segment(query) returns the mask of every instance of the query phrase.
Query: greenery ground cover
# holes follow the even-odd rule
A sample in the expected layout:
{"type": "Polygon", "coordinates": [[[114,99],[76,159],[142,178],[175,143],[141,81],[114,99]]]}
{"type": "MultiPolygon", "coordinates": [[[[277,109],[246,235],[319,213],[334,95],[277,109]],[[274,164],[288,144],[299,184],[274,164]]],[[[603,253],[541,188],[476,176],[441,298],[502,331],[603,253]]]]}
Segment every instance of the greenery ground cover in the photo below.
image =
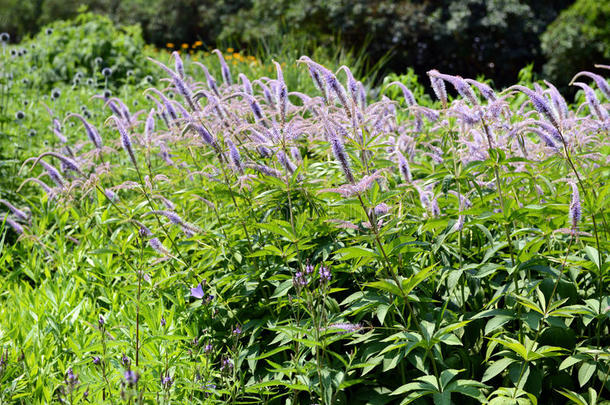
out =
{"type": "Polygon", "coordinates": [[[525,69],[519,84],[500,91],[478,81],[431,70],[424,79],[411,74],[387,76],[380,85],[363,77],[361,58],[325,52],[305,57],[295,49],[252,56],[234,52],[170,53],[147,48],[133,30],[118,30],[102,18],[86,15],[71,23],[57,23],[29,42],[2,47],[1,120],[1,218],[0,403],[128,403],[449,404],[608,403],[609,394],[608,183],[608,67],[601,65],[574,78],[579,97],[568,103],[550,82],[532,82],[525,69]],[[57,43],[84,43],[58,53],[57,43]]]}

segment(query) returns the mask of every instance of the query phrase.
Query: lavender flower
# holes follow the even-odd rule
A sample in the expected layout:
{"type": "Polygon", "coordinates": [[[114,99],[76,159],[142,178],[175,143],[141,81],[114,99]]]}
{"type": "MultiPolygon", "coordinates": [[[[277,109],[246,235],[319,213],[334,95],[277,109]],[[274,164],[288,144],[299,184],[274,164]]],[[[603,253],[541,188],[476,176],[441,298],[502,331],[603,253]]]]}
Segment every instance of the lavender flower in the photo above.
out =
{"type": "Polygon", "coordinates": [[[362,329],[362,325],[358,324],[354,324],[343,322],[339,323],[334,323],[328,326],[327,330],[338,330],[340,334],[350,333],[355,332],[361,329],[362,329]]]}
{"type": "Polygon", "coordinates": [[[465,82],[474,85],[488,102],[492,103],[496,101],[497,97],[495,93],[491,87],[484,83],[471,79],[464,79],[465,82]]]}
{"type": "Polygon", "coordinates": [[[307,278],[305,276],[302,272],[296,272],[294,276],[293,277],[293,284],[297,289],[297,291],[308,284],[307,278]]]}
{"type": "Polygon", "coordinates": [[[308,69],[313,81],[315,86],[317,87],[319,91],[323,93],[323,98],[325,103],[329,101],[328,91],[325,84],[320,75],[319,71],[315,68],[313,64],[307,62],[312,60],[306,56],[302,56],[300,60],[308,65],[308,69]]]}
{"type": "Polygon", "coordinates": [[[255,98],[246,94],[245,94],[248,99],[249,103],[249,105],[254,115],[255,119],[258,123],[262,123],[264,126],[264,119],[262,111],[259,104],[258,103],[255,98]]]}
{"type": "MultiPolygon", "coordinates": [[[[154,88],[149,88],[144,92],[152,92],[156,94],[160,98],[163,105],[165,111],[171,120],[172,122],[178,119],[178,114],[174,108],[172,103],[163,93],[158,90],[154,88]]],[[[161,110],[160,105],[155,100],[158,110],[161,110]]]]}
{"type": "Polygon", "coordinates": [[[278,161],[279,161],[289,174],[293,174],[297,169],[297,166],[291,161],[290,160],[283,151],[278,151],[277,156],[278,161]]]}
{"type": "Polygon", "coordinates": [[[157,237],[150,239],[148,242],[151,247],[156,251],[164,255],[166,255],[169,253],[158,238],[157,237]]]}
{"type": "Polygon", "coordinates": [[[509,91],[513,89],[519,90],[527,95],[531,101],[535,109],[541,114],[559,131],[562,131],[558,121],[544,97],[528,88],[520,85],[515,85],[510,87],[505,91],[509,91]]]}
{"type": "Polygon", "coordinates": [[[53,118],[53,124],[52,128],[54,133],[60,142],[60,143],[64,144],[68,142],[67,138],[64,135],[61,130],[61,124],[57,118],[53,118]]]}
{"type": "Polygon", "coordinates": [[[94,365],[99,365],[101,362],[101,360],[99,356],[93,356],[92,361],[94,365]]]}
{"type": "Polygon", "coordinates": [[[24,228],[18,223],[6,215],[5,215],[4,219],[15,232],[20,235],[23,234],[24,230],[24,228]]]}
{"type": "Polygon", "coordinates": [[[9,202],[3,199],[0,199],[0,203],[4,204],[12,213],[20,219],[24,221],[29,221],[29,215],[25,212],[19,209],[9,202]]]}
{"type": "Polygon", "coordinates": [[[572,84],[579,87],[584,90],[586,100],[590,110],[600,121],[605,122],[608,118],[608,114],[604,107],[601,105],[599,100],[596,95],[594,90],[586,84],[580,82],[576,82],[572,84]]]}
{"type": "Polygon", "coordinates": [[[164,390],[169,390],[171,387],[173,383],[173,380],[169,374],[168,372],[165,376],[162,376],[161,380],[161,384],[164,390]]]}
{"type": "Polygon", "coordinates": [[[571,227],[572,231],[576,231],[580,220],[582,215],[582,211],[580,197],[578,187],[575,182],[570,183],[572,190],[572,197],[569,209],[569,218],[571,223],[571,227]]]}
{"type": "Polygon", "coordinates": [[[175,66],[176,73],[177,72],[180,77],[180,78],[184,80],[185,78],[184,66],[181,58],[179,52],[175,51],[171,53],[174,58],[175,66]]]}
{"type": "Polygon", "coordinates": [[[88,137],[97,149],[102,149],[102,140],[97,129],[86,120],[81,114],[72,113],[67,115],[64,121],[72,117],[76,117],[76,118],[80,119],[84,127],[88,137]]]}
{"type": "Polygon", "coordinates": [[[64,180],[63,178],[57,169],[53,166],[41,160],[41,161],[38,162],[46,169],[47,173],[49,176],[57,186],[62,187],[64,186],[64,180]]]}
{"type": "Polygon", "coordinates": [[[360,106],[360,107],[363,111],[366,107],[366,91],[363,84],[360,82],[358,82],[358,99],[360,106]]]}
{"type": "Polygon", "coordinates": [[[164,317],[162,316],[160,321],[160,325],[161,327],[165,327],[166,325],[166,321],[164,317]]]}
{"type": "Polygon", "coordinates": [[[127,357],[125,353],[123,353],[121,359],[121,361],[122,365],[126,367],[130,366],[131,362],[129,358],[127,357]]]}
{"type": "Polygon", "coordinates": [[[410,106],[414,106],[418,105],[413,94],[403,83],[396,81],[390,83],[385,87],[387,88],[393,85],[397,86],[402,90],[403,96],[407,105],[410,106]]]}
{"type": "Polygon", "coordinates": [[[226,357],[222,359],[221,364],[220,371],[231,370],[233,367],[233,363],[232,359],[226,357]]]}
{"type": "Polygon", "coordinates": [[[452,231],[458,231],[458,232],[462,230],[465,222],[465,217],[464,215],[460,215],[459,214],[458,219],[455,223],[452,229],[454,230],[452,231]]]}
{"type": "Polygon", "coordinates": [[[201,283],[199,283],[196,287],[192,288],[191,287],[190,294],[191,296],[198,299],[203,299],[205,295],[204,290],[203,292],[203,287],[201,283]]]}
{"type": "Polygon", "coordinates": [[[155,110],[156,109],[152,108],[149,113],[145,122],[145,126],[144,139],[146,144],[150,144],[155,127],[155,110]]]}
{"type": "Polygon", "coordinates": [[[197,133],[205,144],[212,146],[215,150],[217,148],[217,144],[215,139],[203,126],[193,122],[192,122],[188,124],[190,127],[194,128],[197,133]]]}
{"type": "MultiPolygon", "coordinates": [[[[594,80],[597,86],[609,101],[610,99],[610,86],[604,77],[600,75],[591,72],[585,71],[581,71],[572,78],[571,83],[580,76],[585,76],[590,78],[594,80]]],[[[596,66],[599,67],[601,66],[596,66]]]]}
{"type": "Polygon", "coordinates": [[[242,329],[241,328],[239,325],[236,325],[232,332],[233,335],[240,335],[242,333],[242,329]]]}
{"type": "Polygon", "coordinates": [[[273,61],[276,68],[277,75],[276,96],[278,102],[278,106],[281,122],[285,124],[286,118],[286,112],[288,104],[288,98],[287,93],[288,93],[286,85],[284,81],[281,65],[275,61],[273,61]]]}
{"type": "Polygon", "coordinates": [[[139,376],[135,371],[131,370],[126,370],[124,374],[125,383],[129,386],[131,386],[131,387],[136,385],[139,379],[139,376]]]}
{"type": "Polygon", "coordinates": [[[221,52],[217,49],[216,49],[212,51],[212,52],[217,54],[219,61],[221,65],[221,71],[224,82],[228,85],[232,85],[232,80],[231,73],[227,64],[221,52]]]}
{"type": "Polygon", "coordinates": [[[184,221],[178,214],[172,211],[162,210],[153,210],[143,215],[143,216],[154,215],[160,215],[164,216],[169,219],[170,222],[176,225],[181,227],[183,231],[187,231],[192,233],[196,233],[200,231],[197,227],[184,221]]]}
{"type": "Polygon", "coordinates": [[[118,199],[118,195],[111,190],[107,188],[104,190],[104,194],[107,199],[112,202],[116,202],[118,199]]]}
{"type": "Polygon", "coordinates": [[[108,118],[115,121],[116,126],[120,134],[121,143],[123,148],[128,154],[136,170],[138,166],[135,155],[133,149],[131,140],[129,134],[127,130],[123,125],[120,119],[113,115],[108,118]]]}
{"type": "Polygon", "coordinates": [[[242,85],[244,93],[249,94],[247,95],[253,96],[253,92],[252,85],[250,81],[245,74],[241,73],[239,73],[238,78],[242,83],[242,85]]]}
{"type": "Polygon", "coordinates": [[[192,92],[186,83],[180,77],[180,76],[163,64],[151,58],[147,58],[167,72],[171,77],[174,85],[178,92],[180,93],[192,110],[197,111],[201,110],[199,106],[194,100],[192,92]]]}
{"type": "Polygon", "coordinates": [[[351,71],[347,66],[344,65],[339,68],[339,70],[343,70],[346,74],[347,78],[347,86],[352,103],[356,106],[358,104],[359,94],[360,89],[359,88],[359,82],[356,81],[351,71]]]}
{"type": "Polygon", "coordinates": [[[388,205],[384,203],[380,203],[374,207],[374,212],[376,216],[382,216],[388,213],[390,208],[389,207],[388,205]]]}
{"type": "Polygon", "coordinates": [[[127,125],[131,125],[131,114],[128,107],[119,99],[115,97],[107,99],[106,104],[108,104],[113,112],[118,118],[122,118],[126,123],[127,125]],[[117,108],[114,103],[118,104],[117,108]]]}
{"type": "Polygon", "coordinates": [[[214,92],[216,96],[220,97],[220,93],[217,86],[216,81],[210,74],[209,71],[206,66],[198,62],[194,62],[194,64],[198,66],[203,70],[206,77],[207,84],[209,89],[214,92]]]}
{"type": "Polygon", "coordinates": [[[229,155],[232,165],[238,170],[240,174],[244,174],[243,166],[241,161],[241,157],[239,152],[235,145],[230,139],[226,139],[225,142],[228,146],[229,150],[229,155]]]}
{"type": "Polygon", "coordinates": [[[342,141],[335,131],[334,131],[327,126],[327,132],[329,137],[329,141],[334,155],[336,159],[339,163],[344,174],[348,182],[354,184],[355,180],[351,170],[349,158],[342,141]]]}
{"type": "Polygon", "coordinates": [[[325,267],[326,266],[321,266],[319,270],[320,283],[322,284],[326,284],[330,282],[332,278],[332,276],[329,268],[325,267]]]}
{"type": "Polygon", "coordinates": [[[467,100],[473,105],[478,105],[478,101],[472,89],[468,84],[462,77],[458,76],[454,76],[440,73],[436,70],[432,70],[427,73],[435,76],[439,79],[447,81],[451,83],[461,96],[467,100]]]}
{"type": "Polygon", "coordinates": [[[565,100],[558,90],[554,85],[549,82],[545,80],[544,83],[547,85],[549,94],[550,94],[551,100],[559,117],[563,119],[567,119],[569,114],[568,106],[565,100]]]}
{"type": "Polygon", "coordinates": [[[259,172],[260,173],[270,176],[278,178],[281,178],[282,176],[281,172],[276,169],[270,167],[265,165],[246,162],[245,166],[253,169],[259,172]]]}
{"type": "Polygon", "coordinates": [[[73,372],[72,368],[68,368],[65,379],[66,384],[69,388],[69,389],[73,390],[79,382],[78,378],[73,372]]]}
{"type": "Polygon", "coordinates": [[[290,149],[290,153],[292,157],[295,161],[300,162],[302,161],[302,159],[299,148],[297,147],[291,147],[290,149]]]}
{"type": "Polygon", "coordinates": [[[409,164],[407,160],[401,152],[397,150],[396,152],[398,159],[398,167],[399,171],[402,175],[406,183],[411,183],[412,181],[412,176],[409,164]]]}
{"type": "Polygon", "coordinates": [[[432,74],[435,71],[429,71],[428,74],[431,82],[431,86],[437,98],[442,102],[443,108],[447,108],[447,95],[444,81],[432,74]]]}

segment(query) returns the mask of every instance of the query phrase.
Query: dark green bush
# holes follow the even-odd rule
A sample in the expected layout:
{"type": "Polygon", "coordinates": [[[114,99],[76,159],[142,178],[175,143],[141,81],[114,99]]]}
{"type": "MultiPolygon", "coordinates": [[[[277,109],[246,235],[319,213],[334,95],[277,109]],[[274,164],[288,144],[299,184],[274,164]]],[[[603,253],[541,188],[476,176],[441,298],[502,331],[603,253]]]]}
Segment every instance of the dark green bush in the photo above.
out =
{"type": "Polygon", "coordinates": [[[610,2],[587,0],[579,0],[566,10],[550,25],[542,36],[542,49],[548,60],[544,67],[544,73],[552,81],[566,85],[574,74],[582,70],[591,70],[594,64],[607,62],[610,57],[610,2]]]}
{"type": "Polygon", "coordinates": [[[43,28],[41,32],[31,39],[22,43],[22,47],[29,51],[20,57],[27,66],[43,66],[32,75],[31,80],[43,88],[48,89],[58,82],[72,82],[78,74],[82,77],[93,77],[99,82],[110,84],[125,80],[128,74],[136,78],[143,78],[148,72],[148,64],[144,63],[143,49],[145,44],[139,26],[132,26],[117,28],[109,18],[91,13],[86,13],[68,21],[57,21],[43,28]],[[108,67],[112,72],[107,78],[101,72],[108,67]]]}

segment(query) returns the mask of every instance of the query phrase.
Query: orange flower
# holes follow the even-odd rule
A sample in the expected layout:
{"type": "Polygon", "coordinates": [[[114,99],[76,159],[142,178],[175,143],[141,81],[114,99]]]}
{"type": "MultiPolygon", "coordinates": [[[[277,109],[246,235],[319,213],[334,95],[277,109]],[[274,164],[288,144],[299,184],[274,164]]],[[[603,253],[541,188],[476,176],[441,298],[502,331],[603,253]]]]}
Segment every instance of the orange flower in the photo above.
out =
{"type": "Polygon", "coordinates": [[[188,44],[184,43],[180,46],[184,49],[186,49],[190,46],[188,44]]]}
{"type": "Polygon", "coordinates": [[[202,46],[203,44],[203,42],[198,40],[198,42],[197,40],[194,44],[194,46],[199,47],[197,46],[202,46]]]}
{"type": "Polygon", "coordinates": [[[230,47],[228,48],[227,49],[228,54],[229,53],[233,53],[234,51],[234,49],[230,47]]]}
{"type": "Polygon", "coordinates": [[[173,49],[175,45],[172,43],[167,43],[166,46],[168,48],[173,49]]]}

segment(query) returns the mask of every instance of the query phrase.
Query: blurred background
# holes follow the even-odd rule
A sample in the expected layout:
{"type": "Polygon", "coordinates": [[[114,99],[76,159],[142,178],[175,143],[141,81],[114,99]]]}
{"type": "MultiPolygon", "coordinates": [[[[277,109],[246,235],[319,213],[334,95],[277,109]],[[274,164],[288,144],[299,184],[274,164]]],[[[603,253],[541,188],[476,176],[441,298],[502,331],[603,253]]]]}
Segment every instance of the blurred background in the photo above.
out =
{"type": "Polygon", "coordinates": [[[610,1],[584,0],[408,0],[397,1],[377,0],[51,0],[0,0],[0,30],[11,33],[11,43],[35,34],[45,25],[59,19],[71,18],[84,11],[100,13],[123,25],[139,25],[145,41],[158,47],[201,41],[203,48],[228,47],[251,51],[262,46],[292,46],[296,43],[305,52],[312,52],[316,47],[337,46],[352,51],[365,52],[370,64],[382,59],[384,73],[395,72],[402,73],[410,66],[419,75],[432,68],[448,73],[472,77],[486,76],[498,88],[515,82],[519,71],[528,64],[533,64],[533,71],[563,88],[575,72],[592,68],[593,63],[606,63],[610,57],[610,1]]]}

